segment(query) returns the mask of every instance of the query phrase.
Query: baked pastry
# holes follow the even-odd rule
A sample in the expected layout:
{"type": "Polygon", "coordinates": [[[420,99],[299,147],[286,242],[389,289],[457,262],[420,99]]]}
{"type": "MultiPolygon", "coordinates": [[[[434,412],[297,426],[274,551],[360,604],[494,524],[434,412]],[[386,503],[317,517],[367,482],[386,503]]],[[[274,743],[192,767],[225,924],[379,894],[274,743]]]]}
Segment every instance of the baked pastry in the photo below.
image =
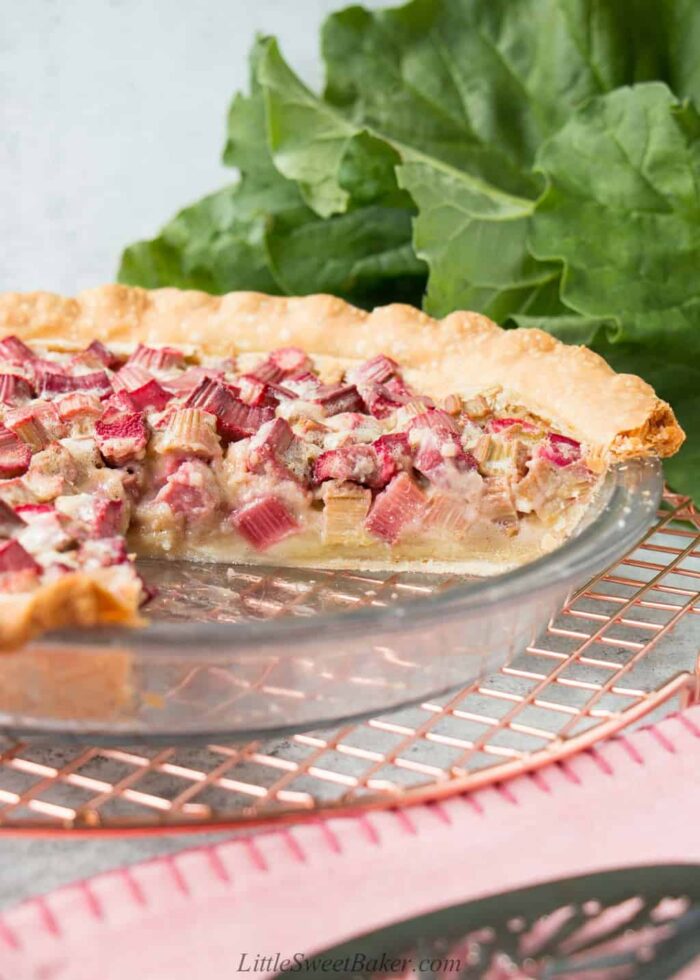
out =
{"type": "Polygon", "coordinates": [[[134,564],[134,555],[329,567],[448,569],[486,575],[519,565],[557,546],[578,523],[611,463],[631,457],[671,455],[684,439],[672,411],[641,378],[615,374],[595,353],[562,344],[539,330],[504,331],[481,315],[459,311],[438,322],[411,307],[394,305],[366,313],[328,295],[287,299],[242,292],[220,297],[171,289],[148,291],[111,284],[70,299],[46,293],[0,295],[0,575],[0,647],[17,646],[36,633],[58,626],[139,623],[149,593],[134,564]]]}

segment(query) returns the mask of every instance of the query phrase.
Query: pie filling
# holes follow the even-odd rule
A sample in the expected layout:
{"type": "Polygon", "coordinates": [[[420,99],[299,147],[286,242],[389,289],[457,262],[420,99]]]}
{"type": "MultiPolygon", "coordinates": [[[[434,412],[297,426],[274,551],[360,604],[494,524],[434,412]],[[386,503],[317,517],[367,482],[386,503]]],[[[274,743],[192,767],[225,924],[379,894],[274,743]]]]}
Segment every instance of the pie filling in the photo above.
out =
{"type": "Polygon", "coordinates": [[[35,352],[13,336],[0,340],[0,591],[17,598],[73,573],[86,574],[136,609],[150,594],[134,566],[134,554],[249,562],[377,567],[419,562],[427,568],[455,564],[462,569],[488,572],[523,563],[560,543],[583,511],[601,478],[586,462],[585,446],[508,403],[500,388],[468,396],[446,393],[440,403],[411,388],[397,362],[384,354],[348,367],[313,359],[298,348],[282,348],[265,355],[241,355],[237,361],[196,360],[176,348],[140,346],[126,358],[95,341],[82,352],[35,352]]]}

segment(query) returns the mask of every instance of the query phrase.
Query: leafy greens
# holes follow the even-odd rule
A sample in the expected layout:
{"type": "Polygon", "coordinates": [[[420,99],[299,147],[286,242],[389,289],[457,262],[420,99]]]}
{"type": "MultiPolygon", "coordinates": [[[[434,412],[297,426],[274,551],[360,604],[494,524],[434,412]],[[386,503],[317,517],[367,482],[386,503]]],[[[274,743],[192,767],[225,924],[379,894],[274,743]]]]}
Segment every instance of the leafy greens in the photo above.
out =
{"type": "Polygon", "coordinates": [[[309,90],[285,62],[273,38],[258,39],[252,52],[250,95],[236,95],[230,111],[224,162],[239,169],[239,181],[181,211],[153,241],[135,243],[124,252],[119,280],[146,286],[175,285],[219,293],[238,288],[285,294],[333,292],[363,307],[395,301],[419,303],[436,316],[458,308],[479,309],[505,325],[541,326],[569,342],[590,344],[620,370],[642,374],[673,404],[690,438],[667,471],[674,487],[700,498],[700,95],[700,4],[695,0],[413,0],[402,7],[372,12],[354,6],[329,17],[321,34],[327,81],[322,97],[309,90]]]}

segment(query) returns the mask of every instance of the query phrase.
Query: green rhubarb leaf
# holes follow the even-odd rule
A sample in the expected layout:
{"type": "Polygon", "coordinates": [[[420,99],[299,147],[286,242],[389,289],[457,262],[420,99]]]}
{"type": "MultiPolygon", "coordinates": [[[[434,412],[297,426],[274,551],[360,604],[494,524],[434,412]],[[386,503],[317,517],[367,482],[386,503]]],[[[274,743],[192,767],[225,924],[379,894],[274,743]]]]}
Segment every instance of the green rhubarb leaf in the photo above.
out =
{"type": "Polygon", "coordinates": [[[426,309],[438,317],[458,308],[484,311],[497,320],[505,319],[515,311],[533,304],[536,296],[552,284],[556,287],[561,272],[556,264],[539,262],[526,250],[529,222],[535,202],[509,195],[467,175],[425,163],[407,163],[399,169],[400,183],[410,191],[418,207],[414,228],[414,242],[417,254],[428,261],[431,271],[425,303],[426,309]]]}
{"type": "Polygon", "coordinates": [[[310,291],[332,293],[366,308],[398,301],[420,304],[425,285],[426,273],[425,266],[415,255],[410,243],[410,216],[405,210],[373,206],[367,206],[324,220],[308,210],[288,213],[275,219],[267,229],[267,247],[275,277],[289,294],[303,294],[310,291]]]}
{"type": "Polygon", "coordinates": [[[427,262],[431,273],[425,303],[429,312],[439,316],[459,307],[476,308],[501,321],[519,312],[555,314],[566,311],[557,294],[558,267],[534,259],[527,248],[528,222],[542,184],[531,168],[540,143],[559,128],[579,102],[657,68],[650,41],[651,0],[626,0],[613,4],[582,0],[416,0],[403,7],[372,12],[354,6],[331,17],[323,30],[323,45],[328,71],[326,101],[356,125],[389,142],[402,156],[398,182],[410,193],[418,209],[414,233],[415,252],[427,262]]]}
{"type": "Polygon", "coordinates": [[[241,185],[232,185],[181,211],[154,240],[138,242],[124,250],[117,281],[147,288],[156,288],[168,285],[186,289],[198,289],[217,294],[239,289],[250,289],[279,294],[280,288],[269,268],[264,240],[264,223],[259,219],[241,219],[238,214],[247,208],[240,205],[244,192],[241,185]]]}
{"type": "Polygon", "coordinates": [[[687,444],[668,470],[678,488],[700,498],[700,278],[700,116],[692,104],[679,104],[664,84],[650,83],[622,89],[596,99],[576,112],[560,132],[542,146],[536,164],[549,183],[532,220],[531,250],[541,260],[562,262],[562,297],[567,306],[587,318],[607,318],[615,326],[595,336],[594,346],[619,370],[639,373],[672,403],[688,435],[687,444]]]}

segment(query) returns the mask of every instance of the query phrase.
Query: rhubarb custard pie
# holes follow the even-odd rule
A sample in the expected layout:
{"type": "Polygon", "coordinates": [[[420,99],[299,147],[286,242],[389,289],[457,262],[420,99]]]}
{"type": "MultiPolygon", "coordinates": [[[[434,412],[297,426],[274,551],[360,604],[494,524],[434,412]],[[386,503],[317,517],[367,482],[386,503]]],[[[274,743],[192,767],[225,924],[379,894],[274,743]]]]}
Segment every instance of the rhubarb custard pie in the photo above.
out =
{"type": "Polygon", "coordinates": [[[135,564],[136,557],[370,569],[396,568],[490,574],[512,568],[555,548],[576,528],[611,465],[628,457],[672,455],[684,438],[671,409],[640,378],[615,374],[595,353],[562,344],[539,330],[504,331],[479,314],[460,312],[438,322],[410,307],[394,305],[366,313],[332,297],[278,298],[247,292],[214,297],[202,293],[106,286],[69,299],[45,293],[0,295],[0,647],[16,646],[46,628],[139,623],[150,593],[135,564]]]}

